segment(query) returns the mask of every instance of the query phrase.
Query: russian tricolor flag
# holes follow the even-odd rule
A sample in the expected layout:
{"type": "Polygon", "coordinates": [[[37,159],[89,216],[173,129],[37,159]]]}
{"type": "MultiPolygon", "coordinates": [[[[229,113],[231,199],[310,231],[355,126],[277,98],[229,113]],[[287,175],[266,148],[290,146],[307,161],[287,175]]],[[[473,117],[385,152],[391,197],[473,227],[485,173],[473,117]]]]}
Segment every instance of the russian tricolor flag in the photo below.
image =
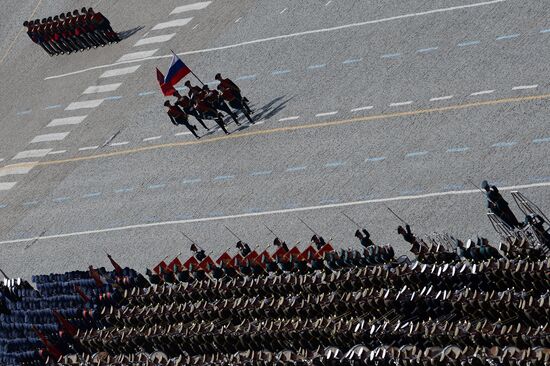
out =
{"type": "Polygon", "coordinates": [[[183,78],[188,74],[192,72],[174,52],[169,69],[164,79],[164,84],[173,86],[179,82],[183,78]]]}

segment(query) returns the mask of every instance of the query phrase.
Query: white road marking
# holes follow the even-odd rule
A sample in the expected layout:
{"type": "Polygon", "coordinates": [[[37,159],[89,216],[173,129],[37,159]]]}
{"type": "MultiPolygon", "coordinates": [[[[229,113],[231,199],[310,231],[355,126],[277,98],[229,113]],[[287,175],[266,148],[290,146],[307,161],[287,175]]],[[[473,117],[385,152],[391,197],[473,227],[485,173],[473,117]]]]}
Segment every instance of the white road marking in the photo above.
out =
{"type": "Polygon", "coordinates": [[[285,8],[279,13],[282,14],[288,10],[288,8],[285,8]]]}
{"type": "Polygon", "coordinates": [[[461,43],[460,43],[456,46],[461,47],[470,46],[479,44],[482,42],[475,40],[477,41],[469,41],[461,43]]]}
{"type": "Polygon", "coordinates": [[[134,47],[136,47],[150,44],[161,43],[166,42],[173,38],[176,34],[177,33],[171,33],[173,34],[162,35],[145,38],[143,38],[137,41],[134,45],[134,47]]]}
{"type": "Polygon", "coordinates": [[[414,152],[408,153],[407,152],[406,157],[413,157],[427,155],[428,153],[428,151],[418,151],[420,152],[414,152]]]}
{"type": "Polygon", "coordinates": [[[55,155],[62,154],[67,152],[67,150],[60,150],[56,151],[53,151],[48,153],[48,155],[55,155]]]}
{"type": "MultiPolygon", "coordinates": [[[[479,189],[470,189],[466,190],[455,190],[435,192],[415,195],[403,195],[391,197],[336,203],[323,205],[300,207],[257,212],[252,212],[231,215],[207,217],[193,219],[175,220],[114,227],[99,229],[40,236],[18,239],[0,241],[0,244],[11,244],[35,241],[74,237],[115,232],[156,227],[171,226],[194,223],[220,221],[253,217],[258,217],[282,214],[287,215],[291,213],[313,211],[357,206],[382,203],[404,201],[408,201],[433,198],[449,196],[458,196],[470,194],[475,195],[479,195],[479,189]]],[[[498,187],[502,191],[511,191],[523,189],[550,187],[550,182],[534,183],[521,185],[498,187]]]]}
{"type": "Polygon", "coordinates": [[[100,147],[98,146],[87,146],[89,147],[84,147],[77,149],[80,151],[94,150],[100,147]]]}
{"type": "Polygon", "coordinates": [[[129,144],[129,141],[124,141],[122,142],[112,143],[109,145],[113,147],[125,145],[129,144]]]}
{"type": "Polygon", "coordinates": [[[505,35],[497,37],[496,40],[506,40],[516,38],[520,36],[519,32],[518,34],[505,35]]]}
{"type": "Polygon", "coordinates": [[[155,137],[151,137],[145,138],[141,141],[145,142],[150,141],[157,140],[163,137],[161,136],[153,136],[155,137]]]}
{"type": "Polygon", "coordinates": [[[240,17],[238,18],[233,22],[238,23],[242,18],[242,17],[240,17]]]}
{"type": "Polygon", "coordinates": [[[35,167],[38,162],[30,162],[28,163],[23,164],[25,165],[20,164],[10,165],[0,168],[0,177],[2,177],[12,175],[16,175],[27,174],[35,167]]]}
{"type": "Polygon", "coordinates": [[[413,101],[406,101],[404,102],[400,102],[390,103],[389,106],[392,107],[402,106],[409,105],[413,103],[413,101]]]}
{"type": "Polygon", "coordinates": [[[48,127],[52,127],[68,125],[73,125],[80,124],[87,116],[88,115],[85,115],[81,116],[77,116],[62,118],[53,119],[47,126],[48,127]]]}
{"type": "Polygon", "coordinates": [[[513,90],[520,90],[533,89],[538,87],[538,84],[533,84],[535,85],[528,85],[516,86],[511,89],[513,90]]]}
{"type": "Polygon", "coordinates": [[[187,25],[193,18],[191,16],[190,18],[186,18],[176,19],[171,21],[160,23],[156,25],[151,29],[153,30],[159,30],[174,27],[179,27],[187,25]]]}
{"type": "Polygon", "coordinates": [[[324,5],[327,6],[331,3],[332,3],[332,0],[330,0],[324,5]]]}
{"type": "Polygon", "coordinates": [[[284,121],[295,120],[300,118],[300,116],[289,116],[291,117],[287,117],[279,119],[278,121],[284,121]]]}
{"type": "Polygon", "coordinates": [[[363,106],[365,107],[360,107],[351,109],[351,112],[357,112],[367,110],[373,109],[373,106],[363,106]]]}
{"type": "Polygon", "coordinates": [[[199,24],[195,24],[197,25],[194,25],[192,29],[194,30],[195,29],[199,26],[199,24]]]}
{"type": "Polygon", "coordinates": [[[494,92],[496,90],[485,90],[476,92],[470,94],[470,96],[476,96],[490,94],[494,92]]]}
{"type": "MultiPolygon", "coordinates": [[[[493,0],[483,2],[429,10],[421,12],[411,13],[390,17],[371,20],[362,22],[346,24],[344,25],[281,35],[247,41],[228,45],[205,49],[183,52],[176,54],[179,56],[204,53],[217,51],[235,48],[253,44],[257,44],[262,43],[314,34],[329,32],[387,22],[409,18],[435,14],[442,13],[471,8],[492,5],[508,1],[509,0],[493,0]]],[[[43,80],[50,80],[78,74],[103,68],[110,67],[117,65],[118,63],[115,64],[101,65],[67,73],[47,77],[43,80]]],[[[140,61],[160,59],[163,58],[171,58],[172,54],[158,56],[141,59],[140,61]]]]}
{"type": "Polygon", "coordinates": [[[54,141],[60,141],[66,138],[70,132],[63,132],[59,133],[54,133],[39,135],[33,138],[30,143],[36,143],[54,141]]]}
{"type": "Polygon", "coordinates": [[[133,73],[138,70],[141,65],[136,65],[138,66],[134,66],[121,68],[105,71],[99,78],[106,78],[124,75],[133,73]]]}
{"type": "Polygon", "coordinates": [[[321,68],[326,67],[326,64],[315,64],[317,65],[313,65],[306,67],[309,69],[317,69],[321,68]]]}
{"type": "Polygon", "coordinates": [[[90,100],[86,101],[74,102],[70,103],[65,109],[67,111],[71,110],[86,109],[96,108],[97,107],[103,103],[104,99],[97,99],[95,100],[90,100]]]}
{"type": "Polygon", "coordinates": [[[380,57],[382,58],[396,58],[401,56],[401,53],[393,53],[391,54],[385,54],[380,57]]]}
{"type": "Polygon", "coordinates": [[[155,49],[153,50],[137,52],[126,54],[119,58],[116,63],[117,63],[140,60],[146,58],[153,56],[158,50],[159,49],[155,49]]]}
{"type": "Polygon", "coordinates": [[[49,152],[53,150],[54,149],[37,149],[35,150],[28,150],[17,153],[12,159],[19,159],[34,158],[38,158],[46,156],[49,152]]]}
{"type": "Polygon", "coordinates": [[[203,2],[199,2],[191,4],[180,6],[175,8],[170,14],[170,15],[174,14],[178,14],[184,12],[196,10],[201,10],[205,8],[210,5],[212,1],[205,1],[203,2]]]}
{"type": "Polygon", "coordinates": [[[329,112],[319,113],[314,116],[316,117],[321,117],[334,115],[338,113],[338,111],[331,111],[329,112]]]}
{"type": "Polygon", "coordinates": [[[425,53],[437,50],[439,48],[437,47],[431,47],[427,48],[419,49],[415,52],[420,53],[425,53]]]}
{"type": "Polygon", "coordinates": [[[108,92],[114,91],[118,89],[122,83],[112,83],[114,84],[110,84],[93,86],[88,87],[82,94],[90,94],[108,92]]]}
{"type": "Polygon", "coordinates": [[[0,182],[0,191],[10,190],[12,188],[18,183],[16,182],[0,182]]]}
{"type": "Polygon", "coordinates": [[[175,133],[174,136],[178,136],[189,135],[193,134],[190,132],[178,132],[180,133],[175,133]]]}
{"type": "Polygon", "coordinates": [[[450,148],[445,151],[452,153],[455,152],[463,152],[469,150],[469,147],[458,147],[456,148],[450,148]]]}
{"type": "Polygon", "coordinates": [[[453,95],[446,95],[448,96],[436,97],[432,98],[428,101],[438,101],[447,100],[453,98],[453,95]]]}
{"type": "Polygon", "coordinates": [[[266,123],[265,122],[265,120],[261,120],[257,122],[254,122],[254,125],[258,125],[266,123]]]}

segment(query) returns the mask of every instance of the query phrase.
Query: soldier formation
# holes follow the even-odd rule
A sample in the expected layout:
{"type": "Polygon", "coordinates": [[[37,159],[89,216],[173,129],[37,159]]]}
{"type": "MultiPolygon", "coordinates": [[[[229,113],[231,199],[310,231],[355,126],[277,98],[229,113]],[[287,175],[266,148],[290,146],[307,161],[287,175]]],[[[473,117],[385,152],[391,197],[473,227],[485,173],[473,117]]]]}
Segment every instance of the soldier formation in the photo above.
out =
{"type": "Polygon", "coordinates": [[[26,21],[22,24],[27,28],[27,33],[30,39],[35,43],[39,45],[51,56],[62,54],[67,54],[101,46],[111,43],[120,41],[118,34],[112,29],[109,20],[99,12],[95,12],[92,8],[82,8],[80,12],[77,9],[72,12],[62,13],[53,17],[26,21]]]}
{"type": "Polygon", "coordinates": [[[232,118],[236,125],[240,126],[237,115],[234,110],[242,112],[250,123],[254,123],[250,115],[253,113],[248,104],[247,98],[243,97],[240,89],[234,82],[227,78],[222,78],[221,74],[217,74],[215,78],[219,83],[216,90],[211,90],[207,84],[202,87],[192,85],[190,81],[186,81],[185,85],[188,91],[187,95],[182,95],[177,91],[173,94],[178,100],[173,104],[167,100],[164,104],[167,109],[167,113],[171,121],[175,125],[182,125],[188,128],[195,138],[199,139],[198,128],[189,122],[189,116],[193,116],[202,126],[206,130],[212,129],[207,127],[203,120],[214,120],[219,128],[227,135],[231,133],[226,128],[223,112],[232,118]]]}
{"type": "Polygon", "coordinates": [[[238,240],[235,255],[223,253],[216,261],[190,238],[192,256],[182,264],[177,257],[167,265],[163,261],[144,277],[135,271],[121,266],[108,254],[114,270],[97,269],[32,277],[37,289],[25,282],[9,280],[0,289],[0,364],[5,365],[255,365],[400,365],[408,366],[462,365],[550,365],[550,243],[540,240],[549,234],[545,216],[533,210],[524,224],[496,246],[484,238],[462,241],[447,235],[418,236],[408,224],[397,230],[416,258],[397,257],[392,245],[378,245],[365,228],[354,232],[361,249],[334,250],[331,243],[316,233],[303,251],[276,237],[272,243],[276,250],[258,252],[227,228],[238,240]]]}

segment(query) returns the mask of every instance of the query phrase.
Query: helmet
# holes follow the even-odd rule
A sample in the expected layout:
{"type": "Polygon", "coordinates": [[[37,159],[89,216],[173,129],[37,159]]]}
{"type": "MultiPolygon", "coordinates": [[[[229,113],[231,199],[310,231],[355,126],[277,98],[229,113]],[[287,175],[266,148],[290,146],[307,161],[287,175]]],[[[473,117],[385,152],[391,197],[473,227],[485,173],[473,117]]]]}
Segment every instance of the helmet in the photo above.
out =
{"type": "Polygon", "coordinates": [[[28,26],[29,24],[29,22],[28,21],[24,21],[23,26],[28,26]]]}
{"type": "Polygon", "coordinates": [[[74,10],[73,13],[73,15],[78,15],[79,13],[79,11],[78,10],[74,10]]]}
{"type": "Polygon", "coordinates": [[[187,80],[184,85],[189,86],[187,87],[191,87],[191,82],[188,80],[187,80]]]}
{"type": "Polygon", "coordinates": [[[164,103],[164,106],[171,106],[170,101],[166,100],[164,103]]]}
{"type": "Polygon", "coordinates": [[[206,84],[204,85],[203,85],[202,89],[206,91],[206,90],[210,90],[208,85],[206,84]]]}
{"type": "Polygon", "coordinates": [[[361,238],[362,236],[361,232],[358,230],[356,230],[355,235],[355,237],[361,238]]]}
{"type": "Polygon", "coordinates": [[[487,181],[485,179],[483,182],[482,180],[481,187],[486,190],[489,188],[489,185],[487,181]]]}
{"type": "Polygon", "coordinates": [[[63,13],[59,15],[60,19],[65,19],[65,14],[63,13]]]}
{"type": "Polygon", "coordinates": [[[82,13],[87,13],[87,10],[84,6],[81,10],[82,13]]]}
{"type": "Polygon", "coordinates": [[[72,17],[72,16],[71,12],[67,12],[66,15],[68,17],[72,17]]]}
{"type": "Polygon", "coordinates": [[[53,20],[57,21],[59,18],[57,15],[53,17],[53,20]]]}
{"type": "Polygon", "coordinates": [[[215,75],[215,79],[217,80],[220,80],[222,78],[220,73],[218,73],[215,75]]]}
{"type": "Polygon", "coordinates": [[[89,7],[91,8],[88,8],[88,12],[94,12],[93,8],[89,7]]]}

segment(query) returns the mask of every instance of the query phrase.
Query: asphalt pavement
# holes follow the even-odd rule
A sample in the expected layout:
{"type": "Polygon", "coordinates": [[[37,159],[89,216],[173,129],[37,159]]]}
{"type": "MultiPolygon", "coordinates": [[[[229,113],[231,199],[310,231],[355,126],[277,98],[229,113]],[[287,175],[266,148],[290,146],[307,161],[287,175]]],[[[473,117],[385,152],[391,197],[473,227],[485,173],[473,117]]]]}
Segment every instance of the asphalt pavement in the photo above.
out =
{"type": "MultiPolygon", "coordinates": [[[[353,235],[356,227],[343,216],[342,211],[369,229],[376,243],[392,243],[402,255],[408,248],[395,231],[400,222],[386,209],[390,206],[420,235],[443,232],[465,239],[479,235],[498,240],[485,215],[485,199],[476,188],[484,178],[504,188],[504,197],[511,201],[510,191],[518,189],[548,212],[550,180],[548,102],[550,98],[547,59],[550,37],[547,6],[541,1],[409,1],[405,2],[307,1],[225,1],[201,2],[169,0],[154,5],[138,1],[91,4],[110,18],[114,28],[127,36],[121,43],[70,55],[50,57],[20,33],[20,11],[2,15],[0,72],[4,87],[0,91],[0,218],[0,268],[10,274],[21,276],[107,264],[104,249],[124,264],[143,269],[172,254],[190,255],[183,231],[216,256],[237,241],[223,226],[228,226],[252,246],[266,247],[273,239],[264,223],[289,242],[305,247],[313,233],[297,219],[301,218],[338,247],[358,246],[353,235]],[[196,141],[183,127],[174,127],[166,116],[154,69],[167,70],[172,49],[205,82],[212,82],[217,71],[237,82],[254,105],[256,124],[251,125],[241,117],[242,127],[229,122],[230,137],[213,129],[196,141]]],[[[75,9],[75,2],[21,1],[21,10],[41,17],[75,9]]]]}

